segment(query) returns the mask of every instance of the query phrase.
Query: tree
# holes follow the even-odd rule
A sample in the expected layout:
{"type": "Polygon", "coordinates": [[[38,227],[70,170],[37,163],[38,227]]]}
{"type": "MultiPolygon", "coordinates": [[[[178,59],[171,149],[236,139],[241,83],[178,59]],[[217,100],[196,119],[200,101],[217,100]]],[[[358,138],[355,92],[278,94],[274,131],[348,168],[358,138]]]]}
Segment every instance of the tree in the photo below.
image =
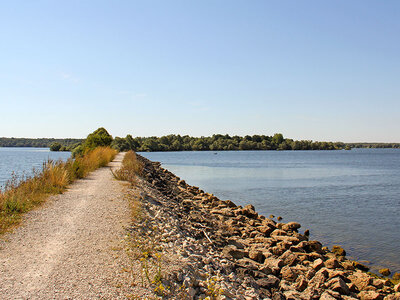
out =
{"type": "Polygon", "coordinates": [[[50,151],[60,151],[60,150],[62,146],[60,143],[56,142],[55,142],[51,144],[50,147],[50,151]]]}
{"type": "Polygon", "coordinates": [[[284,139],[282,134],[280,133],[275,133],[273,137],[272,138],[272,142],[277,145],[281,144],[282,143],[284,139]]]}
{"type": "Polygon", "coordinates": [[[93,149],[99,146],[110,146],[113,140],[112,136],[108,133],[106,129],[102,127],[100,127],[92,133],[88,135],[88,136],[84,144],[84,148],[91,149],[93,149]]]}

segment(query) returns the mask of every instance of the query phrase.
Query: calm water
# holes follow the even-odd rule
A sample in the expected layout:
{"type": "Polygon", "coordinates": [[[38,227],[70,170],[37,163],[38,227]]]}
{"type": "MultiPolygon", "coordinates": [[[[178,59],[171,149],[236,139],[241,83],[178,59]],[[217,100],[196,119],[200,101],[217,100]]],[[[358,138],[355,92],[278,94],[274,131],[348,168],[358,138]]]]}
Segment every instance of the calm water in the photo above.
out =
{"type": "Polygon", "coordinates": [[[32,175],[34,169],[41,170],[43,162],[47,161],[48,159],[57,160],[61,159],[66,160],[71,156],[71,152],[52,152],[45,148],[0,148],[0,187],[4,187],[5,183],[11,178],[13,172],[18,176],[24,175],[28,176],[32,175]]]}
{"type": "Polygon", "coordinates": [[[184,152],[140,153],[149,159],[162,162],[163,166],[191,184],[197,186],[223,199],[229,199],[240,205],[253,204],[259,212],[267,216],[271,214],[282,217],[285,222],[296,221],[302,224],[302,230],[310,229],[312,238],[320,241],[330,247],[335,244],[343,245],[350,257],[359,260],[365,260],[375,271],[380,267],[388,267],[393,271],[400,271],[400,149],[356,149],[351,151],[261,151],[207,152],[184,152]]]}

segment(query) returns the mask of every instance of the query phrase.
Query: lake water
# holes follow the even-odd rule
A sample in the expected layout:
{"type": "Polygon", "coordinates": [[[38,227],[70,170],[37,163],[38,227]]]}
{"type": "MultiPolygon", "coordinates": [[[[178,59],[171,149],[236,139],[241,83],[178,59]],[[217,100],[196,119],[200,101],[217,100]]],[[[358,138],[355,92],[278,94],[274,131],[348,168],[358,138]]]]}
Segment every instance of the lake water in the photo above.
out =
{"type": "Polygon", "coordinates": [[[253,204],[258,212],[267,215],[283,216],[283,222],[295,221],[302,224],[302,230],[310,229],[312,239],[321,241],[325,246],[342,245],[351,258],[365,262],[375,272],[381,267],[389,267],[393,273],[400,270],[400,149],[354,149],[350,151],[241,151],[219,152],[168,152],[140,153],[153,161],[160,161],[163,166],[192,185],[198,186],[205,191],[212,193],[222,199],[229,199],[240,205],[253,204]]]}
{"type": "Polygon", "coordinates": [[[57,160],[67,160],[71,156],[71,152],[52,152],[46,148],[4,148],[0,147],[0,187],[4,187],[6,183],[12,176],[13,172],[19,177],[24,176],[22,175],[29,176],[33,174],[33,169],[40,170],[42,169],[43,162],[47,161],[48,159],[57,160]]]}

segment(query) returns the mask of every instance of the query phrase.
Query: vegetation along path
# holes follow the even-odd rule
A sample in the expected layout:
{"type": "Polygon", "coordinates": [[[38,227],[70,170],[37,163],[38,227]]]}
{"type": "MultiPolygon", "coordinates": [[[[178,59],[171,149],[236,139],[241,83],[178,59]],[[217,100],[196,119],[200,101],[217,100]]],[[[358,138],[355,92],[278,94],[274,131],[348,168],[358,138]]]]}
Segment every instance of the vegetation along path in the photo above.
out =
{"type": "MultiPolygon", "coordinates": [[[[121,244],[125,231],[124,227],[129,224],[130,211],[127,201],[123,199],[122,185],[118,181],[114,180],[109,168],[101,168],[89,175],[86,179],[78,180],[62,195],[53,196],[42,208],[28,213],[23,224],[12,233],[2,237],[0,243],[0,299],[13,299],[72,298],[77,299],[97,298],[112,299],[125,298],[126,294],[124,289],[128,287],[129,275],[124,270],[125,260],[121,244]]],[[[115,160],[109,165],[113,168],[120,167],[123,154],[118,154],[115,160]]]]}

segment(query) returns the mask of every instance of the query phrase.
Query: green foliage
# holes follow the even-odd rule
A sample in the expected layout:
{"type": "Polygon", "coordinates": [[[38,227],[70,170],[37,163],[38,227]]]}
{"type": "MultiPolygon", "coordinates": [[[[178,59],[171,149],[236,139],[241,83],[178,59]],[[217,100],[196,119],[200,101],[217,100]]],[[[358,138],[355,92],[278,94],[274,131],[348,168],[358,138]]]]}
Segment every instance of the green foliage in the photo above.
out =
{"type": "Polygon", "coordinates": [[[170,135],[159,137],[139,137],[133,138],[129,135],[125,138],[116,137],[112,143],[112,147],[120,151],[125,151],[132,150],[141,152],[164,151],[203,151],[254,150],[331,150],[344,149],[345,144],[338,142],[334,143],[330,142],[315,142],[307,140],[297,141],[284,138],[282,134],[278,133],[272,136],[258,135],[248,135],[243,137],[218,134],[208,137],[195,137],[175,135],[170,135]]]}
{"type": "Polygon", "coordinates": [[[82,143],[82,139],[74,139],[68,138],[64,139],[44,138],[39,138],[35,139],[29,138],[8,138],[2,137],[0,140],[0,147],[29,147],[44,148],[48,148],[54,143],[59,143],[64,146],[68,149],[74,145],[82,143]]]}
{"type": "Polygon", "coordinates": [[[84,143],[83,146],[85,149],[93,149],[97,147],[101,147],[110,146],[113,140],[112,136],[109,134],[105,128],[101,127],[94,131],[93,133],[89,134],[84,143]]]}
{"type": "Polygon", "coordinates": [[[72,150],[72,157],[76,157],[82,155],[83,155],[84,151],[84,149],[83,145],[80,145],[76,147],[72,150]]]}
{"type": "Polygon", "coordinates": [[[60,143],[56,142],[55,142],[51,144],[50,147],[50,151],[60,151],[62,147],[62,145],[60,143]]]}

